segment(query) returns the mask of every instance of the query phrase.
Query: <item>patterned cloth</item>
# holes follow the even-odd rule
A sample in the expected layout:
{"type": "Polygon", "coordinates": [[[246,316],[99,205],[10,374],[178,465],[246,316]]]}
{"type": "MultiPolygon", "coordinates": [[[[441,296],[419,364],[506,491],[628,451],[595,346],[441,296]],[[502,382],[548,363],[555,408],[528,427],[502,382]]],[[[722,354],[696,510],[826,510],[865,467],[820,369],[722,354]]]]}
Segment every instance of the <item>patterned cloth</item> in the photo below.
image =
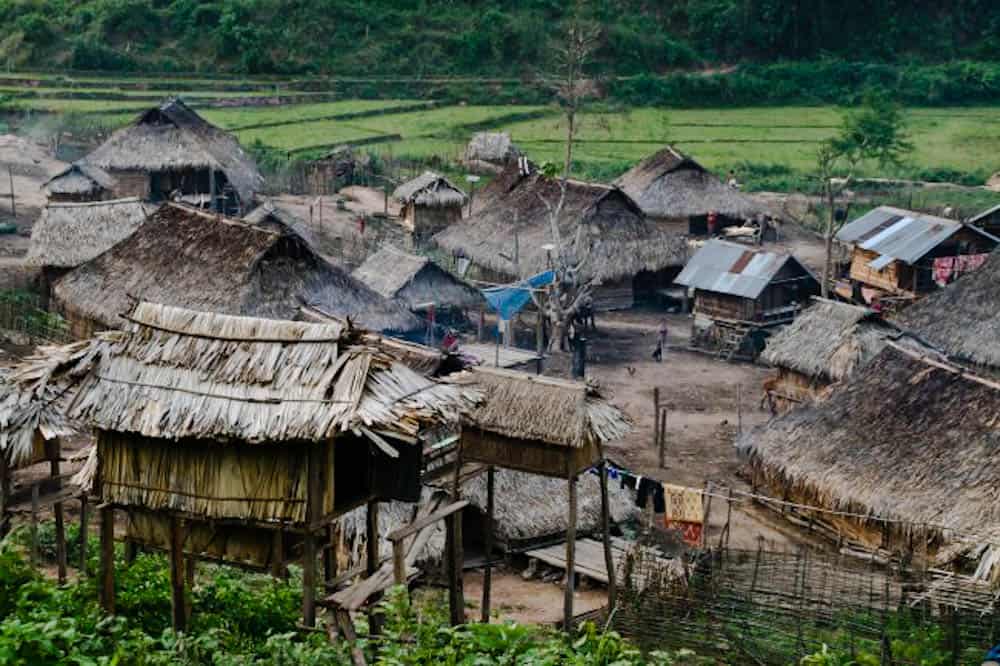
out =
{"type": "Polygon", "coordinates": [[[700,545],[703,529],[703,494],[701,489],[692,488],[669,484],[663,484],[665,501],[664,528],[669,529],[679,530],[685,543],[692,546],[700,545]]]}

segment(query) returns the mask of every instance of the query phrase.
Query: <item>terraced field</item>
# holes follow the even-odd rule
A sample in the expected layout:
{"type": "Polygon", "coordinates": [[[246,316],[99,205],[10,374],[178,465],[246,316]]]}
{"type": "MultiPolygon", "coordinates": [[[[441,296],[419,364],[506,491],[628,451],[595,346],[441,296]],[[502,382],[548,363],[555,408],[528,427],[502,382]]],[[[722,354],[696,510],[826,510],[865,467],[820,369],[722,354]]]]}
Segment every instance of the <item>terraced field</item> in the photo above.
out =
{"type": "MultiPolygon", "coordinates": [[[[316,82],[247,80],[175,79],[112,79],[9,74],[0,76],[0,95],[11,95],[14,107],[40,114],[78,113],[107,128],[119,126],[163,96],[178,95],[189,100],[212,122],[234,131],[244,143],[258,142],[299,157],[310,157],[340,143],[365,141],[368,151],[400,157],[453,159],[459,157],[471,132],[481,129],[501,129],[511,132],[517,144],[538,162],[562,157],[564,128],[560,116],[553,108],[536,106],[436,106],[427,101],[337,99],[335,93],[316,82]]],[[[669,141],[696,157],[708,167],[720,170],[743,164],[783,167],[800,174],[812,169],[817,144],[835,132],[841,116],[833,107],[767,107],[732,109],[640,109],[584,114],[576,152],[578,167],[583,176],[611,177],[669,141]]],[[[916,147],[910,169],[949,169],[976,174],[1000,169],[1000,114],[993,108],[960,108],[908,109],[909,132],[916,147]]],[[[867,170],[869,175],[880,175],[872,164],[867,170]]]]}

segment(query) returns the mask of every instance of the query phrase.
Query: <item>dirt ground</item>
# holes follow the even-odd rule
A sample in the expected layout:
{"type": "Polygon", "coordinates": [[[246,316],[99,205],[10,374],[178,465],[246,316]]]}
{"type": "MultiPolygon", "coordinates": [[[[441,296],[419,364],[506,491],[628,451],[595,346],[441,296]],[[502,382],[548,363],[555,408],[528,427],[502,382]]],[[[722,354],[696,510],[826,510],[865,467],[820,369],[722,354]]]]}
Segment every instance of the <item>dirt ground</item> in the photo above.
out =
{"type": "MultiPolygon", "coordinates": [[[[525,580],[516,572],[502,569],[493,571],[491,581],[491,610],[502,620],[533,624],[553,624],[563,621],[564,588],[561,581],[547,582],[536,580],[525,580]]],[[[600,586],[593,586],[584,580],[578,586],[574,598],[574,613],[581,614],[599,609],[607,603],[607,590],[600,586]]],[[[481,607],[483,574],[481,570],[465,571],[463,585],[468,618],[478,619],[481,607]]]]}

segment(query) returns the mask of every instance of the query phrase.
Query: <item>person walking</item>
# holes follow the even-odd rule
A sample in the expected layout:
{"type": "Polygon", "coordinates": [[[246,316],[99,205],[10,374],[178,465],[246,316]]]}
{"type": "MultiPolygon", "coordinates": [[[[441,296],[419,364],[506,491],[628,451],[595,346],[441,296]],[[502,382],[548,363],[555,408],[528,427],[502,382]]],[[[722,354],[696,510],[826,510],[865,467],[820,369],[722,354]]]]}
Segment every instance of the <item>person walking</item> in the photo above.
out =
{"type": "Polygon", "coordinates": [[[664,318],[658,332],[658,340],[652,356],[656,362],[662,362],[663,353],[667,344],[668,332],[668,324],[666,318],[664,318]]]}

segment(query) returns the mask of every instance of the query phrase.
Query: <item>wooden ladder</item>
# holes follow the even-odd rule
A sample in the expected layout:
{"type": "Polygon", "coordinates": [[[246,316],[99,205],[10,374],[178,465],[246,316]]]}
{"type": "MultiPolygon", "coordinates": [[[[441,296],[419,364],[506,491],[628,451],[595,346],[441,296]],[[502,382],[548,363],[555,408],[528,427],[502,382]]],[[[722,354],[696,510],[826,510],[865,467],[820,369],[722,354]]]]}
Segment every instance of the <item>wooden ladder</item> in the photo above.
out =
{"type": "Polygon", "coordinates": [[[722,339],[717,357],[730,361],[735,354],[739,352],[748,336],[750,335],[751,329],[744,327],[726,327],[722,329],[722,339]]]}

